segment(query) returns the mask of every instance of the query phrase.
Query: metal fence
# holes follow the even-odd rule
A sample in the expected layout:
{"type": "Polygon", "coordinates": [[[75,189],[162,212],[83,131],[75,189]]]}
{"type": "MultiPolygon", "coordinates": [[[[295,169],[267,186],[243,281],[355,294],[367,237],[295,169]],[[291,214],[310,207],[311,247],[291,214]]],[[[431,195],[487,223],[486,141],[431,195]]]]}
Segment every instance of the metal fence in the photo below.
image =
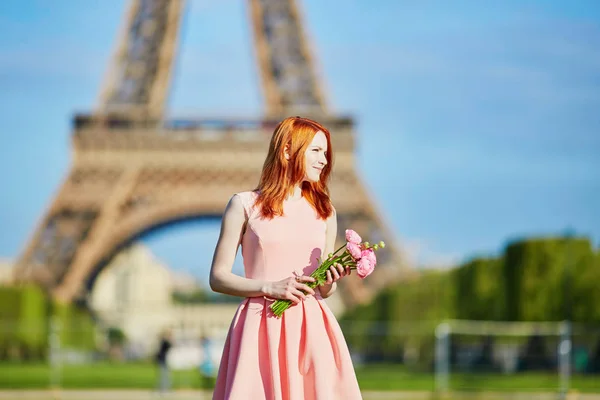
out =
{"type": "MultiPolygon", "coordinates": [[[[533,391],[565,394],[573,391],[600,392],[600,328],[564,322],[516,323],[483,321],[462,321],[393,323],[382,321],[350,321],[341,324],[361,383],[375,390],[417,390],[441,393],[455,391],[533,391]]],[[[114,333],[105,327],[96,327],[92,347],[66,345],[64,338],[88,334],[71,326],[69,332],[55,322],[42,332],[0,324],[3,338],[27,337],[30,343],[43,343],[47,346],[44,352],[30,353],[22,351],[23,342],[0,341],[0,369],[11,373],[0,373],[0,388],[53,387],[97,387],[103,379],[107,387],[150,387],[157,374],[153,366],[159,338],[152,338],[151,345],[132,342],[125,337],[115,341],[114,333]],[[46,335],[44,340],[33,340],[37,335],[46,335]],[[35,368],[42,369],[41,373],[30,375],[35,368]],[[24,354],[37,354],[32,357],[24,354]]],[[[168,355],[173,386],[179,388],[208,388],[214,382],[228,326],[216,325],[203,332],[173,327],[173,346],[168,355]]]]}

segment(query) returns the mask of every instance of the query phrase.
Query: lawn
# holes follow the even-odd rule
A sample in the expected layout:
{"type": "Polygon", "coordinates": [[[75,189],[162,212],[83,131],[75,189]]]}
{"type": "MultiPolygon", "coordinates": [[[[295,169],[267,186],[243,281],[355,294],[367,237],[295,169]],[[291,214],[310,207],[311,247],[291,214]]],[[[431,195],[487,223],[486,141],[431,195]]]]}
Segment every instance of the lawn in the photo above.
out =
{"type": "MultiPolygon", "coordinates": [[[[68,389],[98,389],[115,388],[128,389],[153,389],[156,381],[156,371],[152,364],[122,364],[100,363],[101,364],[63,366],[60,375],[60,387],[68,389]]],[[[513,375],[474,373],[472,374],[452,374],[450,378],[450,387],[454,390],[477,391],[557,391],[559,384],[557,374],[532,373],[513,375]]],[[[356,368],[360,385],[363,390],[381,390],[434,391],[434,378],[433,374],[412,372],[400,365],[378,365],[356,368]]],[[[6,364],[0,364],[0,389],[41,389],[50,387],[52,369],[46,364],[6,364]]],[[[183,371],[173,371],[172,379],[174,388],[198,389],[211,386],[212,382],[203,382],[196,370],[185,370],[183,371]]],[[[571,388],[580,392],[600,393],[600,377],[592,375],[575,375],[571,381],[571,388]]]]}

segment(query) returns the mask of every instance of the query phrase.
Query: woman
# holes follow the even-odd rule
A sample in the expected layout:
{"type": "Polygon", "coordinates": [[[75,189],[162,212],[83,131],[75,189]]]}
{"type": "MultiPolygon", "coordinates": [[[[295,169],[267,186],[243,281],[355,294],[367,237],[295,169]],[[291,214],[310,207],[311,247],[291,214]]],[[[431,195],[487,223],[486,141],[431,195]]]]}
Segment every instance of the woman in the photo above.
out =
{"type": "Polygon", "coordinates": [[[329,131],[317,122],[305,118],[291,117],[282,121],[274,131],[259,183],[255,191],[235,194],[226,207],[210,273],[210,284],[213,291],[245,298],[235,314],[226,340],[213,396],[213,400],[257,400],[360,399],[361,395],[347,346],[341,330],[333,314],[323,300],[335,293],[337,281],[351,272],[340,265],[333,266],[327,273],[327,283],[313,290],[305,284],[314,280],[308,275],[319,266],[318,258],[333,252],[337,230],[336,212],[329,199],[327,185],[331,170],[332,153],[329,131]],[[268,308],[275,299],[288,299],[294,303],[279,319],[268,308]],[[244,260],[245,278],[232,274],[231,269],[240,243],[244,260]]]}

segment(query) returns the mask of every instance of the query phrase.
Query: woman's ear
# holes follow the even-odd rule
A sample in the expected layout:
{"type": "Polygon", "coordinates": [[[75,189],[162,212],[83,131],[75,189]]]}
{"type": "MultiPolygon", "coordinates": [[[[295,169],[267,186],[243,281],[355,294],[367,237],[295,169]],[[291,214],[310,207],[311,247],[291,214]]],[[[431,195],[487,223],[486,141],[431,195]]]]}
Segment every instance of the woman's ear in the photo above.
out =
{"type": "Polygon", "coordinates": [[[289,152],[289,144],[286,144],[284,148],[284,155],[285,159],[289,161],[290,157],[289,152]]]}

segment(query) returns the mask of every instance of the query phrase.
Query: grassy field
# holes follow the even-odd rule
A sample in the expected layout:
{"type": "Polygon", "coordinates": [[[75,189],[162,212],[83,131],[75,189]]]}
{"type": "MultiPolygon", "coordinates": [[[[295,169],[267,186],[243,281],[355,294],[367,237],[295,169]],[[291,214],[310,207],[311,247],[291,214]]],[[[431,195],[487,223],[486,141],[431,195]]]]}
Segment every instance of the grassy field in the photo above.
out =
{"type": "MultiPolygon", "coordinates": [[[[64,366],[60,372],[60,387],[67,389],[151,389],[155,387],[156,379],[156,370],[152,364],[117,364],[103,363],[101,364],[64,366]]],[[[514,391],[525,392],[556,391],[559,385],[557,374],[529,373],[516,375],[482,374],[452,374],[450,380],[451,389],[469,391],[514,391]]],[[[434,378],[432,374],[411,372],[402,366],[394,365],[374,365],[366,367],[360,367],[356,370],[360,385],[363,390],[380,391],[434,391],[434,378]]],[[[50,387],[52,369],[45,364],[0,364],[0,389],[42,389],[50,387]]],[[[173,371],[172,380],[174,389],[192,389],[211,388],[212,382],[203,382],[196,370],[185,370],[183,371],[173,371]]],[[[583,393],[600,393],[600,376],[587,375],[589,376],[573,376],[570,388],[583,393]]]]}

